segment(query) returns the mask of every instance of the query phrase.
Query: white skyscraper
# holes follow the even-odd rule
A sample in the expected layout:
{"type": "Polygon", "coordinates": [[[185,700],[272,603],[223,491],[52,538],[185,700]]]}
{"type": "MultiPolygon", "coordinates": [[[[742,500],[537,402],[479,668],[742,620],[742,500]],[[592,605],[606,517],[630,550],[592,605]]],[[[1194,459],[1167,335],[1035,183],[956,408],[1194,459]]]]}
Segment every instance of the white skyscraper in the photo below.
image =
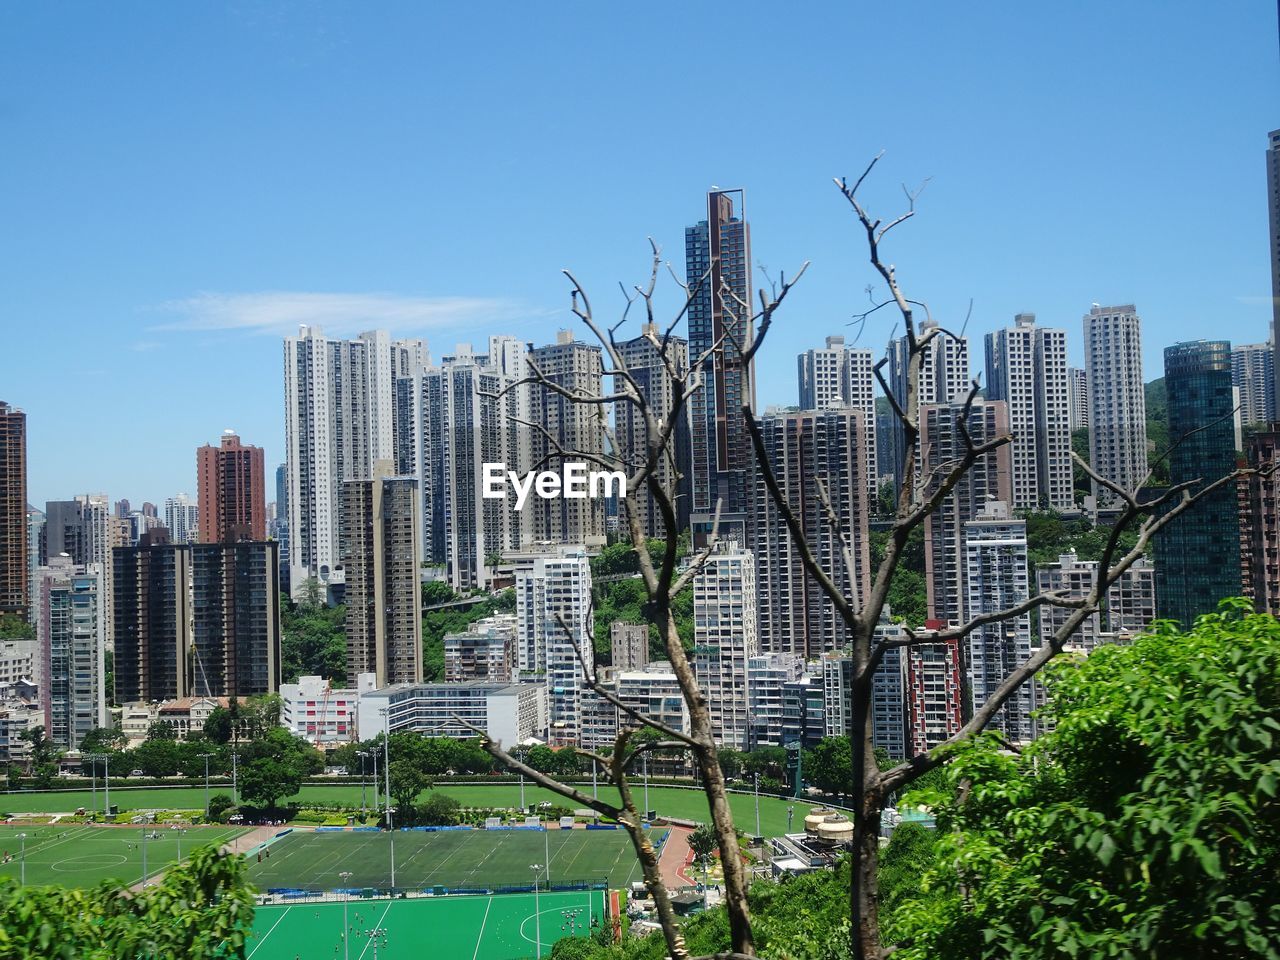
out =
{"type": "MultiPolygon", "coordinates": [[[[1107,307],[1094,306],[1084,318],[1084,344],[1089,391],[1090,461],[1092,468],[1106,479],[1126,490],[1135,490],[1148,471],[1145,396],[1142,368],[1140,319],[1133,304],[1107,307]]],[[[1094,483],[1094,494],[1100,507],[1111,505],[1116,497],[1094,483]]]]}
{"type": "MultiPolygon", "coordinates": [[[[986,613],[995,613],[1024,602],[1028,597],[1028,565],[1025,521],[1010,518],[1007,504],[992,500],[976,518],[964,523],[965,579],[965,617],[969,620],[986,613]]],[[[1031,650],[1031,629],[1029,613],[1019,617],[986,624],[971,632],[966,641],[965,667],[970,694],[969,715],[985,702],[1014,669],[1029,658],[1031,650]]],[[[1031,723],[1032,691],[1028,683],[1009,698],[988,727],[1000,731],[1012,741],[1029,741],[1033,735],[1031,723]]]]}
{"type": "MultiPolygon", "coordinates": [[[[936,333],[922,355],[917,398],[920,406],[948,403],[964,399],[972,388],[970,369],[969,346],[967,338],[956,338],[944,333],[936,333]]],[[[888,350],[888,381],[894,397],[905,404],[908,379],[909,344],[905,336],[890,342],[888,350]]],[[[900,489],[902,468],[905,451],[905,438],[900,422],[893,416],[893,464],[896,489],[900,489]]],[[[937,323],[922,322],[917,336],[922,338],[938,328],[937,323]]],[[[920,471],[922,450],[916,449],[916,471],[920,471]]]]}
{"type": "Polygon", "coordinates": [[[986,334],[986,398],[1007,401],[1012,435],[1012,507],[1020,509],[1046,509],[1069,512],[1075,508],[1071,454],[1070,414],[1065,330],[1036,327],[1034,313],[1017,314],[1014,326],[986,334]]]}
{"type": "Polygon", "coordinates": [[[748,743],[750,720],[748,705],[747,661],[760,653],[757,618],[755,557],[732,541],[720,541],[694,579],[694,667],[699,686],[707,698],[714,737],[720,745],[744,750],[748,743]]]}
{"type": "Polygon", "coordinates": [[[1274,351],[1271,343],[1237,345],[1232,348],[1233,385],[1239,392],[1239,421],[1245,425],[1270,422],[1275,402],[1274,351]]]}
{"type": "Polygon", "coordinates": [[[164,505],[165,526],[169,529],[172,541],[178,543],[195,543],[198,523],[198,504],[185,493],[181,493],[166,499],[164,505]]]}
{"type": "MultiPolygon", "coordinates": [[[[1104,609],[1087,617],[1070,639],[1070,644],[1088,653],[1103,643],[1114,642],[1145,630],[1156,618],[1155,589],[1155,570],[1149,561],[1141,558],[1123,574],[1108,590],[1104,609]]],[[[1058,563],[1040,563],[1036,571],[1037,589],[1040,593],[1061,592],[1071,599],[1083,598],[1093,588],[1097,575],[1098,561],[1080,561],[1073,551],[1059,556],[1058,563]]],[[[1039,609],[1039,639],[1041,645],[1048,643],[1073,612],[1070,608],[1045,605],[1039,609]]]]}
{"type": "Polygon", "coordinates": [[[285,430],[290,541],[290,584],[296,595],[312,577],[325,586],[342,581],[340,535],[341,483],[371,477],[374,463],[383,459],[398,464],[395,378],[407,374],[414,363],[426,363],[426,345],[422,340],[394,341],[383,331],[366,332],[354,340],[326,338],[318,327],[301,326],[299,336],[284,338],[285,430]]]}
{"type": "Polygon", "coordinates": [[[564,546],[541,553],[514,556],[517,630],[517,665],[521,680],[546,682],[548,694],[550,740],[557,745],[577,743],[581,732],[581,704],[584,686],[582,662],[593,663],[593,621],[590,562],[581,546],[564,546]]]}
{"type": "Polygon", "coordinates": [[[864,454],[862,472],[867,484],[870,502],[874,503],[878,487],[876,420],[873,386],[873,355],[870,349],[845,346],[844,336],[828,336],[825,348],[808,350],[798,356],[799,407],[803,410],[818,410],[830,408],[854,408],[863,414],[863,436],[864,454]]]}
{"type": "Polygon", "coordinates": [[[1089,409],[1088,376],[1084,368],[1068,367],[1068,395],[1070,428],[1073,433],[1079,429],[1088,427],[1090,422],[1089,409]]]}
{"type": "Polygon", "coordinates": [[[59,748],[78,750],[81,741],[90,730],[107,725],[105,693],[105,657],[102,580],[99,574],[88,572],[64,553],[37,570],[37,679],[47,735],[59,748]]]}

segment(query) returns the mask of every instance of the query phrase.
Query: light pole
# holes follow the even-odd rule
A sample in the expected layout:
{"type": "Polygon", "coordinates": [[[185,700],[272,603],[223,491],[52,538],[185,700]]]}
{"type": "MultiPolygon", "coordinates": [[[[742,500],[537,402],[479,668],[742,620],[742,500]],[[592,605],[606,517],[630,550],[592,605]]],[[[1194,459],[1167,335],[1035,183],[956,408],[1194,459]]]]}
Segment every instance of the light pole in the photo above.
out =
{"type": "Polygon", "coordinates": [[[143,871],[142,886],[145,887],[148,878],[147,855],[147,842],[148,836],[145,826],[142,831],[142,840],[141,844],[142,856],[142,865],[143,871]]]}
{"type": "Polygon", "coordinates": [[[592,762],[593,767],[592,772],[593,798],[598,799],[597,763],[593,757],[592,762]]]}
{"type": "Polygon", "coordinates": [[[20,877],[20,885],[25,887],[25,841],[28,835],[24,832],[17,835],[21,842],[20,877]]]}
{"type": "Polygon", "coordinates": [[[754,776],[755,796],[755,808],[756,830],[755,837],[761,836],[760,814],[759,803],[759,774],[757,770],[754,776]]]}
{"type": "Polygon", "coordinates": [[[104,816],[110,816],[109,789],[109,754],[103,754],[104,768],[104,816]]]}
{"type": "Polygon", "coordinates": [[[378,798],[378,772],[377,767],[378,753],[375,746],[369,752],[372,758],[372,765],[373,809],[376,814],[379,805],[378,798]]]}
{"type": "Polygon", "coordinates": [[[644,774],[645,806],[645,815],[647,819],[650,808],[649,786],[648,753],[643,754],[644,774]]]}
{"type": "Polygon", "coordinates": [[[233,805],[239,806],[238,795],[238,767],[237,763],[238,759],[237,753],[233,747],[231,758],[232,756],[233,774],[232,795],[233,805]]]}
{"type": "Polygon", "coordinates": [[[344,902],[342,936],[344,951],[344,960],[349,960],[349,943],[348,906],[349,894],[348,883],[352,875],[350,871],[343,871],[339,875],[344,887],[344,902]]]}
{"type": "Polygon", "coordinates": [[[788,806],[787,812],[788,822],[788,833],[790,833],[792,829],[793,820],[794,814],[794,806],[788,806]]]}
{"type": "Polygon", "coordinates": [[[536,947],[535,957],[541,957],[540,918],[540,908],[538,875],[543,866],[535,863],[530,866],[534,877],[535,913],[536,947]]]}
{"type": "Polygon", "coordinates": [[[209,785],[209,763],[210,759],[213,755],[209,753],[198,755],[204,760],[205,770],[205,816],[207,821],[209,815],[210,808],[209,785]]]}
{"type": "Polygon", "coordinates": [[[549,842],[549,832],[544,825],[544,853],[546,862],[545,867],[545,872],[548,889],[550,888],[550,865],[549,842]]]}
{"type": "Polygon", "coordinates": [[[91,786],[92,794],[91,809],[96,816],[96,796],[97,792],[96,787],[96,756],[92,755],[86,755],[85,759],[89,760],[91,764],[91,786]]]}
{"type": "Polygon", "coordinates": [[[394,841],[393,809],[391,805],[389,773],[389,737],[390,731],[389,708],[381,708],[380,713],[384,720],[384,770],[385,782],[384,801],[386,808],[386,817],[388,829],[390,836],[390,847],[391,885],[393,892],[395,887],[395,864],[394,841]]]}
{"type": "Polygon", "coordinates": [[[362,796],[361,817],[362,823],[367,817],[367,792],[366,761],[368,755],[366,751],[357,751],[357,756],[359,756],[361,765],[361,778],[362,796]]]}

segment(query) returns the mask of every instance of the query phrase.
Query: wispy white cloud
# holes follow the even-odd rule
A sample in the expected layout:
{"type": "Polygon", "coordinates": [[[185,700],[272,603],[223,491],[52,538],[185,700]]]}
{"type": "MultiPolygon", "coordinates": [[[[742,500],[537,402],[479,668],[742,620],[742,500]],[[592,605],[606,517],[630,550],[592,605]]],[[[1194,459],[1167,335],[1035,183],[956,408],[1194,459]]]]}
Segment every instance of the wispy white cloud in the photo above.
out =
{"type": "Polygon", "coordinates": [[[378,293],[330,293],[291,291],[266,291],[250,293],[201,293],[193,297],[165,302],[154,309],[174,318],[150,328],[159,331],[240,331],[253,334],[284,335],[296,333],[299,324],[318,326],[332,335],[348,335],[373,328],[412,333],[507,322],[545,315],[545,311],[528,309],[514,300],[499,298],[445,297],[412,297],[378,293]]]}

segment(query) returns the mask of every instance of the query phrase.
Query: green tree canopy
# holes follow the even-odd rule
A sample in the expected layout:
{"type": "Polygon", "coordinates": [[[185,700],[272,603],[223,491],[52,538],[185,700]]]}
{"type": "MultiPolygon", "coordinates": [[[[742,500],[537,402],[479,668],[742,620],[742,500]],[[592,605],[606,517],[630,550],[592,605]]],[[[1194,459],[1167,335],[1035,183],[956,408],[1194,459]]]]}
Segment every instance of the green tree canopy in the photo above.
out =
{"type": "Polygon", "coordinates": [[[1168,622],[1126,647],[1104,646],[1086,659],[1061,662],[1049,673],[1050,700],[1041,718],[1052,729],[1019,755],[1010,755],[991,743],[977,743],[960,752],[946,771],[950,781],[969,788],[936,800],[940,850],[924,882],[937,896],[908,902],[890,920],[891,931],[906,945],[895,956],[906,958],[1048,958],[1052,957],[1207,958],[1280,957],[1280,628],[1275,618],[1248,613],[1245,601],[1234,601],[1184,634],[1168,622]]]}

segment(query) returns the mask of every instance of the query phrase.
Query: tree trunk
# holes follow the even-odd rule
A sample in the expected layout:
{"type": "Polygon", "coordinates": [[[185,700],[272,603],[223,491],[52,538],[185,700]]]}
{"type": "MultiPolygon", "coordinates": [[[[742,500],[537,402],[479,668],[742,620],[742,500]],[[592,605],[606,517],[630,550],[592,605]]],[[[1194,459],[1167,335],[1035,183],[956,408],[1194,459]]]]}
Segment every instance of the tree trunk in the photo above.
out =
{"type": "Polygon", "coordinates": [[[708,799],[714,826],[717,832],[724,876],[725,902],[730,924],[731,942],[735,951],[750,956],[755,956],[754,941],[747,897],[748,885],[748,871],[743,861],[728,801],[726,783],[713,748],[707,751],[699,751],[698,761],[702,774],[704,791],[708,799]]]}
{"type": "Polygon", "coordinates": [[[880,960],[882,953],[878,914],[878,870],[880,809],[873,803],[865,803],[854,827],[854,843],[855,857],[852,866],[852,906],[855,926],[851,933],[853,942],[855,960],[880,960]]]}

